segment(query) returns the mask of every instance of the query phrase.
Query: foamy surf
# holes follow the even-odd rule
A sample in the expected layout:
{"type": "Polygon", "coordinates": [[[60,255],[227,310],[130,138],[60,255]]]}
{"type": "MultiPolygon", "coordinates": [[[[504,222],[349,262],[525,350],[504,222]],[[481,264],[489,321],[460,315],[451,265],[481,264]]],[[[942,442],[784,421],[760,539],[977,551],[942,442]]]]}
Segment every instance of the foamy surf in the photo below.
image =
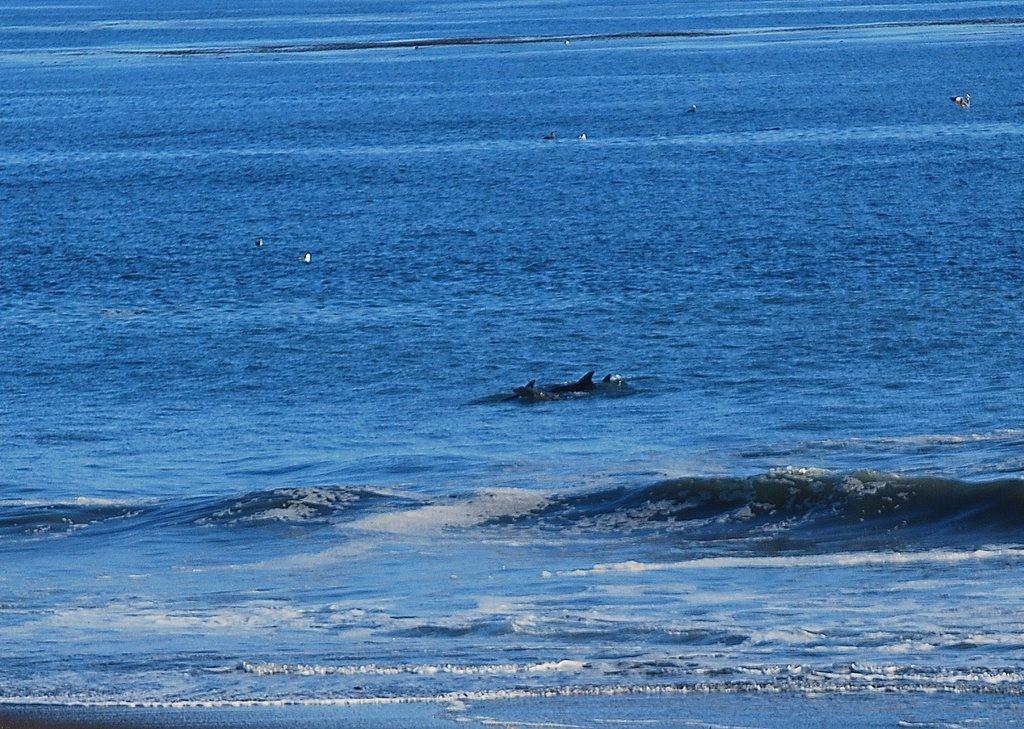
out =
{"type": "Polygon", "coordinates": [[[321,676],[385,676],[403,674],[426,676],[441,674],[468,675],[500,675],[533,674],[552,672],[577,672],[586,667],[586,662],[567,659],[531,664],[504,664],[482,665],[438,664],[388,666],[375,664],[326,666],[320,665],[261,663],[242,662],[239,666],[229,669],[213,669],[220,673],[230,669],[261,676],[276,675],[321,676]]]}
{"type": "Polygon", "coordinates": [[[589,568],[554,572],[544,571],[542,577],[579,577],[613,573],[714,569],[777,569],[800,568],[836,569],[856,567],[895,566],[924,564],[951,565],[974,561],[1000,560],[1015,563],[1024,558],[1024,548],[1009,547],[971,550],[949,550],[939,549],[916,552],[869,552],[787,556],[781,557],[713,557],[671,562],[650,563],[631,560],[617,563],[597,564],[589,568]]]}
{"type": "Polygon", "coordinates": [[[283,696],[272,698],[201,698],[161,700],[63,697],[56,703],[52,697],[27,694],[0,696],[0,705],[50,705],[57,703],[66,707],[121,707],[175,709],[251,708],[281,706],[332,707],[411,704],[460,704],[476,702],[513,701],[563,697],[665,696],[727,694],[852,695],[900,693],[905,694],[945,694],[961,696],[1024,696],[1024,678],[1020,672],[981,669],[973,672],[918,669],[905,670],[897,666],[850,666],[818,669],[801,666],[767,666],[759,668],[743,667],[723,672],[719,680],[694,680],[679,683],[555,684],[534,688],[513,687],[487,690],[452,691],[436,693],[372,696],[283,696]]]}
{"type": "Polygon", "coordinates": [[[451,528],[476,526],[492,520],[507,517],[519,517],[540,509],[549,503],[549,496],[541,492],[513,489],[486,490],[463,499],[454,499],[442,504],[434,504],[413,509],[372,516],[357,521],[351,526],[362,530],[406,535],[429,534],[451,528]]]}

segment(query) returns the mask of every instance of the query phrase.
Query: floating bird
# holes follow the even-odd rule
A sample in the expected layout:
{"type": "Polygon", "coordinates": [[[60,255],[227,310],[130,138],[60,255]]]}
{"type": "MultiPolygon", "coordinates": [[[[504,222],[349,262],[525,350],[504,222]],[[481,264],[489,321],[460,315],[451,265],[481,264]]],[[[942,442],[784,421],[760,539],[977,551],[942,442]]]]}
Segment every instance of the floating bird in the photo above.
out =
{"type": "Polygon", "coordinates": [[[555,140],[557,135],[553,131],[543,137],[543,140],[550,141],[555,140]]]}
{"type": "Polygon", "coordinates": [[[564,42],[565,45],[569,45],[570,43],[570,42],[567,38],[564,42]]]}
{"type": "Polygon", "coordinates": [[[255,241],[255,247],[260,248],[264,247],[264,240],[261,238],[256,238],[255,241]]]}
{"type": "Polygon", "coordinates": [[[693,104],[688,110],[687,109],[688,113],[696,113],[698,109],[697,105],[693,104]]]}
{"type": "Polygon", "coordinates": [[[302,257],[301,259],[303,262],[308,264],[311,263],[311,252],[306,252],[302,257]]]}
{"type": "Polygon", "coordinates": [[[950,97],[950,100],[960,108],[963,109],[971,109],[971,97],[968,93],[961,96],[950,97]]]}
{"type": "Polygon", "coordinates": [[[588,139],[586,133],[581,133],[577,138],[578,140],[585,141],[588,139]]]}

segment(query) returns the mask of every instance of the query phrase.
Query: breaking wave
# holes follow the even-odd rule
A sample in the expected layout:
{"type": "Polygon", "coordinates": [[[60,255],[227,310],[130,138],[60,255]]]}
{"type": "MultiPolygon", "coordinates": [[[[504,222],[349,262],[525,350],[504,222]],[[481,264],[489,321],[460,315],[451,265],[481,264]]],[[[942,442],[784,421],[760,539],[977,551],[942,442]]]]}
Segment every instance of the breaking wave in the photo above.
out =
{"type": "Polygon", "coordinates": [[[32,537],[67,535],[93,526],[102,525],[109,527],[124,523],[144,513],[150,507],[149,503],[141,501],[97,499],[80,497],[61,501],[5,500],[0,501],[0,534],[19,534],[32,537]]]}
{"type": "Polygon", "coordinates": [[[529,518],[546,525],[598,530],[642,530],[682,534],[690,538],[706,540],[754,535],[797,538],[830,536],[835,539],[868,535],[902,534],[924,540],[955,541],[958,536],[982,535],[986,538],[1017,533],[1024,524],[1024,480],[1001,480],[977,484],[941,478],[909,477],[867,471],[839,474],[813,469],[790,469],[749,477],[691,477],[668,480],[637,489],[617,488],[560,498],[529,518]]]}
{"type": "Polygon", "coordinates": [[[319,487],[260,490],[236,495],[168,501],[126,501],[81,498],[58,501],[0,500],[0,535],[38,538],[161,528],[232,529],[243,535],[246,528],[313,528],[346,523],[353,530],[414,536],[473,529],[525,530],[591,536],[673,537],[704,542],[756,538],[781,551],[817,551],[833,543],[865,541],[865,547],[897,541],[928,546],[984,544],[1014,539],[1024,525],[1024,481],[1010,479],[979,483],[938,478],[901,476],[869,471],[836,473],[813,469],[791,469],[744,477],[685,477],[645,485],[553,494],[530,489],[485,489],[444,498],[355,487],[319,487]]]}
{"type": "MultiPolygon", "coordinates": [[[[421,703],[450,704],[460,702],[561,697],[756,693],[821,695],[825,694],[914,693],[989,696],[1024,696],[1024,674],[1019,666],[967,667],[907,666],[849,662],[820,666],[797,664],[740,665],[717,668],[681,668],[671,680],[636,683],[568,683],[539,686],[514,686],[434,692],[365,692],[362,687],[314,697],[307,694],[227,698],[218,695],[187,698],[127,698],[8,694],[0,690],[0,704],[151,708],[201,708],[279,706],[346,706],[421,703]]],[[[564,665],[450,666],[456,672],[514,676],[533,671],[576,671],[584,666],[569,660],[564,665]]],[[[238,670],[265,678],[292,674],[296,668],[300,675],[326,676],[339,675],[331,671],[316,671],[320,667],[269,666],[267,671],[248,663],[238,670]]],[[[354,675],[389,675],[425,670],[428,675],[444,666],[400,667],[367,666],[355,668],[354,675]]]]}
{"type": "Polygon", "coordinates": [[[161,528],[275,526],[322,526],[347,517],[355,518],[374,506],[406,506],[419,502],[407,496],[362,488],[342,487],[309,487],[261,490],[228,497],[221,496],[162,501],[156,500],[123,500],[81,497],[63,500],[0,500],[0,536],[16,536],[40,538],[67,536],[78,533],[97,535],[117,531],[161,528]]]}
{"type": "Polygon", "coordinates": [[[351,514],[360,512],[372,504],[410,503],[409,499],[392,494],[365,489],[316,487],[312,488],[287,488],[246,493],[239,497],[222,501],[218,506],[206,508],[194,522],[201,525],[213,524],[234,525],[269,523],[306,524],[327,523],[340,514],[351,514]]]}

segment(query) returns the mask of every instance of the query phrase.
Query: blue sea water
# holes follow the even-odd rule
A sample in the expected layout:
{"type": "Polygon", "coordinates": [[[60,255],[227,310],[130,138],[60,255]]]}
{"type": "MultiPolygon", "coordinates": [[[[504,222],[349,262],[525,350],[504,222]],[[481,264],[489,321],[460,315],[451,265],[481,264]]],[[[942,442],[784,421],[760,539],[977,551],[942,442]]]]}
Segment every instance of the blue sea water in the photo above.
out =
{"type": "Polygon", "coordinates": [[[1019,2],[505,2],[170,2],[63,1],[0,6],[0,642],[0,702],[78,705],[203,706],[432,700],[453,708],[485,698],[702,691],[1024,693],[1024,372],[1020,357],[1024,324],[1024,6],[1019,2]],[[535,403],[509,397],[521,384],[570,382],[589,370],[621,376],[616,385],[535,403]],[[949,98],[967,92],[974,105],[960,110],[949,98]]]}

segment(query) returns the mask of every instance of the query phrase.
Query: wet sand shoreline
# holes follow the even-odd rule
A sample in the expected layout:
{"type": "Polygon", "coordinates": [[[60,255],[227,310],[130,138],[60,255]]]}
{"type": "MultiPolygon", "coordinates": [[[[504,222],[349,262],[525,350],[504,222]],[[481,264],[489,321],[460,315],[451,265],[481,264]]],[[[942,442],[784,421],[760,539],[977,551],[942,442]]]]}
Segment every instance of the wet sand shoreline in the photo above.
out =
{"type": "Polygon", "coordinates": [[[0,729],[101,729],[198,727],[202,729],[288,729],[292,727],[364,729],[436,728],[462,726],[541,727],[661,726],[787,729],[793,727],[927,727],[965,725],[999,727],[1024,726],[1017,695],[984,696],[955,693],[915,694],[859,692],[844,694],[787,693],[772,694],[698,694],[652,697],[564,697],[455,703],[445,707],[430,703],[351,706],[274,706],[191,709],[87,708],[32,705],[9,705],[0,709],[0,729]]]}

